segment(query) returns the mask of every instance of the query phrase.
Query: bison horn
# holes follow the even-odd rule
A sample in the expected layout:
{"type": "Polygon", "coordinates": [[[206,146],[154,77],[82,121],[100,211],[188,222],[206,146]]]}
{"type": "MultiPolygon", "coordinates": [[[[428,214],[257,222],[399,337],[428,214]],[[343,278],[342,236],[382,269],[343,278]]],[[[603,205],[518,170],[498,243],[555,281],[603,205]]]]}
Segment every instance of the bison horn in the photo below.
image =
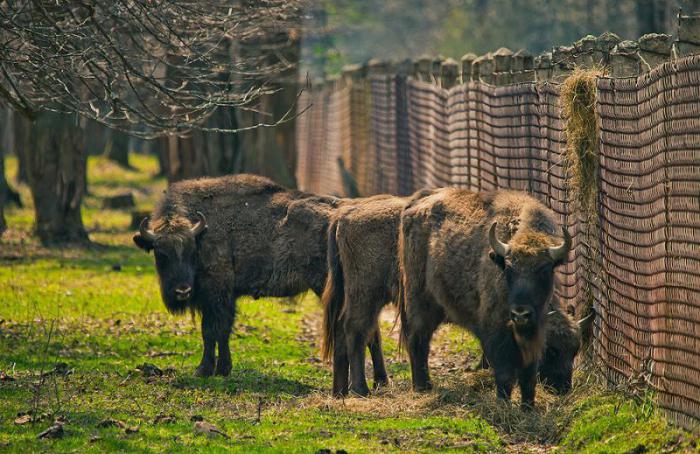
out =
{"type": "Polygon", "coordinates": [[[199,211],[196,212],[198,218],[199,218],[198,222],[191,228],[191,232],[195,237],[199,235],[205,231],[207,227],[206,219],[204,215],[199,211]]]}
{"type": "Polygon", "coordinates": [[[155,233],[147,228],[148,221],[148,217],[145,217],[141,222],[139,227],[140,235],[146,240],[152,243],[155,239],[155,233]]]}
{"type": "Polygon", "coordinates": [[[583,326],[583,324],[593,317],[594,317],[595,313],[596,312],[591,312],[589,315],[579,320],[577,323],[579,327],[583,326]]]}
{"type": "Polygon", "coordinates": [[[489,243],[494,252],[498,255],[502,257],[506,256],[510,250],[510,246],[507,244],[500,241],[497,237],[496,229],[497,227],[497,222],[494,222],[491,227],[489,233],[489,243]]]}
{"type": "Polygon", "coordinates": [[[560,262],[564,260],[567,256],[569,252],[571,245],[571,237],[568,232],[566,228],[562,227],[564,238],[564,243],[560,246],[550,247],[548,251],[551,258],[554,262],[560,262]]]}

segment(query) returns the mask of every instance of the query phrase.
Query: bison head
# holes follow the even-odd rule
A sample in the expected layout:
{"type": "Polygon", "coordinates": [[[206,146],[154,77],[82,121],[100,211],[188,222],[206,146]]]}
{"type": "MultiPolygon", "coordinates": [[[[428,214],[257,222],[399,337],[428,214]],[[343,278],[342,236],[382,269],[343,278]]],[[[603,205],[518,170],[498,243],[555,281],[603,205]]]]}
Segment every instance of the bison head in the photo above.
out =
{"type": "Polygon", "coordinates": [[[207,229],[206,219],[201,212],[197,212],[198,221],[193,225],[186,218],[171,219],[163,223],[154,231],[148,229],[148,217],[142,220],[139,231],[133,238],[136,245],[148,252],[153,249],[161,288],[162,297],[167,308],[172,312],[181,312],[188,308],[193,296],[196,264],[197,240],[207,229]]]}
{"type": "Polygon", "coordinates": [[[554,269],[566,260],[571,244],[571,239],[567,231],[563,228],[564,244],[556,246],[548,246],[548,237],[533,233],[525,247],[512,248],[509,244],[501,242],[496,233],[497,225],[495,221],[489,230],[490,257],[502,270],[505,278],[506,290],[511,323],[518,335],[529,337],[537,333],[538,328],[545,319],[543,315],[552,296],[554,281],[554,269]]]}
{"type": "Polygon", "coordinates": [[[581,320],[577,323],[559,308],[552,311],[548,314],[548,327],[546,347],[538,369],[540,381],[547,387],[557,394],[562,395],[568,393],[572,386],[572,378],[575,358],[580,349],[581,343],[580,325],[586,320],[581,320]]]}

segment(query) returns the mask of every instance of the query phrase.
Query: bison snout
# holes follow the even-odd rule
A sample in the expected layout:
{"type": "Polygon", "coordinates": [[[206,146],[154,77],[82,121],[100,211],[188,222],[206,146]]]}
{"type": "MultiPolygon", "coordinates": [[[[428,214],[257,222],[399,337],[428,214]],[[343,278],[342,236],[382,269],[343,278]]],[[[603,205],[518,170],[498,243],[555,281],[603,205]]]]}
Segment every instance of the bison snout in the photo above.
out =
{"type": "Polygon", "coordinates": [[[188,300],[191,296],[192,292],[192,288],[190,286],[186,285],[179,285],[175,290],[175,295],[177,300],[182,301],[188,300]]]}
{"type": "Polygon", "coordinates": [[[533,318],[533,311],[527,307],[520,306],[511,310],[511,319],[515,325],[526,325],[530,324],[533,318]]]}

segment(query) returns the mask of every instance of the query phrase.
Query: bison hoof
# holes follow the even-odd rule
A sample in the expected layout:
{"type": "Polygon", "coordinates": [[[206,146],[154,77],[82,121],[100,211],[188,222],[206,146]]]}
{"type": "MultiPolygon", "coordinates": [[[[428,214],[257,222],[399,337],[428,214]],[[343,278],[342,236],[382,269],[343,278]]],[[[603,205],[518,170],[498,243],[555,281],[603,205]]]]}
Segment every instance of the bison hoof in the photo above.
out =
{"type": "Polygon", "coordinates": [[[369,388],[365,385],[366,386],[351,386],[350,388],[350,392],[354,395],[361,397],[365,397],[369,396],[370,392],[369,388]]]}
{"type": "Polygon", "coordinates": [[[348,393],[348,389],[346,388],[342,389],[338,389],[340,390],[334,389],[333,388],[332,394],[334,398],[342,398],[347,397],[348,393]]]}
{"type": "Polygon", "coordinates": [[[415,384],[414,383],[413,388],[415,392],[426,392],[430,391],[434,388],[433,387],[432,383],[430,381],[420,384],[415,384]]]}
{"type": "Polygon", "coordinates": [[[232,366],[230,362],[228,363],[222,364],[220,361],[219,363],[217,363],[215,374],[219,376],[225,376],[223,377],[229,376],[232,369],[232,366]]]}
{"type": "Polygon", "coordinates": [[[202,364],[197,367],[197,368],[195,372],[195,376],[200,377],[209,377],[213,375],[214,371],[214,366],[211,364],[202,364]]]}
{"type": "Polygon", "coordinates": [[[520,407],[522,412],[531,412],[535,410],[534,402],[522,402],[520,407]]]}
{"type": "Polygon", "coordinates": [[[375,377],[373,384],[373,389],[376,390],[382,387],[384,387],[388,386],[389,382],[387,377],[375,377]]]}

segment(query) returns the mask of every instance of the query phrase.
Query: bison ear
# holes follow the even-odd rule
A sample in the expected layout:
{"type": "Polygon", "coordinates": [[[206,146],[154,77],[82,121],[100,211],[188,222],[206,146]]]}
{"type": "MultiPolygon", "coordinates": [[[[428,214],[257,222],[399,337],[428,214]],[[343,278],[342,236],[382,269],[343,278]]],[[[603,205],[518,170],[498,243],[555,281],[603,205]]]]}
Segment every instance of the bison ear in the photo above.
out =
{"type": "Polygon", "coordinates": [[[492,250],[490,251],[489,252],[489,257],[499,268],[504,269],[505,269],[505,258],[499,255],[495,252],[492,250]]]}
{"type": "Polygon", "coordinates": [[[137,246],[142,249],[148,253],[149,252],[153,249],[153,245],[152,242],[143,237],[140,233],[137,233],[133,236],[133,240],[136,245],[137,246]]]}

